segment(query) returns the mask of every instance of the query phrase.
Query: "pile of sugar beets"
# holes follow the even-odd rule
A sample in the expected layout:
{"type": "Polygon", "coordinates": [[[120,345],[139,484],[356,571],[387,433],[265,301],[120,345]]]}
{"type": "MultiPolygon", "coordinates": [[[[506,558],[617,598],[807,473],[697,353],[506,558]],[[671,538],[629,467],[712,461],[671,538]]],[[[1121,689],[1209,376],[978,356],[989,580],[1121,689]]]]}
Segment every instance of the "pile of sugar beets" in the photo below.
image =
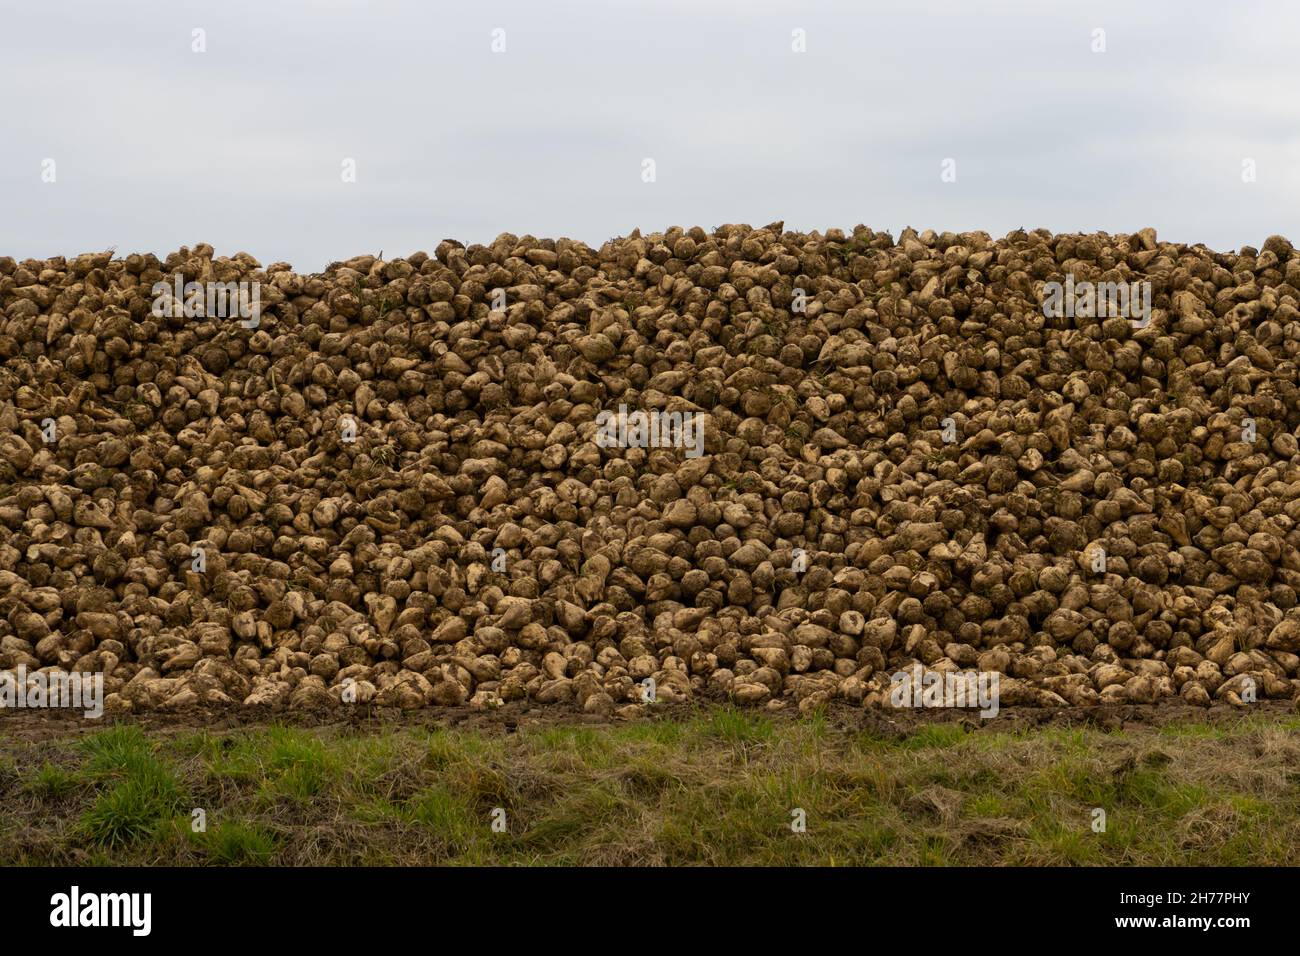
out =
{"type": "Polygon", "coordinates": [[[1058,706],[1173,701],[1243,705],[1300,694],[1300,392],[1300,254],[1281,236],[1232,254],[1132,234],[970,233],[790,232],[780,223],[631,234],[600,246],[503,234],[488,246],[442,241],[435,251],[387,261],[363,254],[312,276],[200,245],[173,253],[0,261],[0,671],[103,673],[108,712],[236,703],[274,708],[509,706],[524,701],[630,716],[662,702],[692,697],[806,711],[834,702],[890,707],[890,675],[909,669],[999,672],[1001,705],[1058,706]],[[629,414],[689,413],[703,422],[704,450],[599,442],[597,417],[623,406],[629,414]],[[1045,286],[1150,282],[1150,316],[1044,314],[1045,286]],[[158,305],[158,287],[179,283],[258,283],[256,320],[158,305]]]}

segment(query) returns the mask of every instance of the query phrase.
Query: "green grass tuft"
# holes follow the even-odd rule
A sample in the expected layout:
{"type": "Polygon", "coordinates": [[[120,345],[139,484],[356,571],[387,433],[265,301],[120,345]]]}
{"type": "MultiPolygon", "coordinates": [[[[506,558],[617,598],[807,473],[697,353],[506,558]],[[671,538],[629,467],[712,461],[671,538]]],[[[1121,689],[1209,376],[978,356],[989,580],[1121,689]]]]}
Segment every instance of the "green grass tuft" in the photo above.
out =
{"type": "Polygon", "coordinates": [[[83,743],[83,750],[88,755],[86,770],[100,788],[92,806],[81,816],[78,830],[89,843],[112,848],[131,844],[152,835],[163,824],[184,809],[185,793],[171,765],[155,755],[153,746],[138,727],[118,726],[92,736],[83,743]]]}
{"type": "Polygon", "coordinates": [[[195,835],[196,840],[205,852],[209,863],[226,866],[270,865],[273,861],[276,847],[276,840],[259,826],[238,821],[219,824],[205,833],[195,835]]]}

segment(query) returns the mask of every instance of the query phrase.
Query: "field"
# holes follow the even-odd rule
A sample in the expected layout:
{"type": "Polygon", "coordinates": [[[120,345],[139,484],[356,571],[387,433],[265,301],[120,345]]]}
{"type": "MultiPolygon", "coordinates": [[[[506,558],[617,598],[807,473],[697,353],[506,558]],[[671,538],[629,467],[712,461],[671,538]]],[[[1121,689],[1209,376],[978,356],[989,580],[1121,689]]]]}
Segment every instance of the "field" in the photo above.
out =
{"type": "Polygon", "coordinates": [[[434,712],[325,722],[299,717],[249,723],[237,713],[95,724],[14,715],[0,720],[0,864],[120,865],[124,864],[317,865],[427,864],[772,865],[1280,865],[1290,863],[1300,836],[1300,719],[1282,705],[1259,704],[1257,709],[1130,708],[1006,713],[993,722],[901,719],[837,707],[803,718],[722,707],[669,706],[650,719],[628,722],[562,717],[539,709],[454,720],[434,712]]]}

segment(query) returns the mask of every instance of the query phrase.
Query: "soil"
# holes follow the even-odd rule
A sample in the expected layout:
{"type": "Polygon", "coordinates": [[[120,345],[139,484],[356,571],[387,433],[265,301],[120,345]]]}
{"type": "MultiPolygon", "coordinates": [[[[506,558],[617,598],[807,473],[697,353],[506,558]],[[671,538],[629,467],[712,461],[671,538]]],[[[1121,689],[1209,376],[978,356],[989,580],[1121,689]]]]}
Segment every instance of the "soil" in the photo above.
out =
{"type": "MultiPolygon", "coordinates": [[[[512,733],[521,726],[608,725],[625,722],[630,718],[585,714],[576,706],[541,705],[524,701],[507,703],[489,713],[466,708],[405,711],[398,708],[358,706],[345,713],[336,709],[270,711],[234,705],[208,705],[172,713],[155,711],[90,720],[78,715],[46,711],[0,711],[0,736],[16,741],[38,742],[94,733],[113,724],[135,725],[150,733],[171,734],[197,730],[222,731],[269,726],[350,728],[361,733],[401,727],[457,728],[480,731],[512,733]]],[[[1042,727],[1093,727],[1108,731],[1183,723],[1230,724],[1249,714],[1280,718],[1297,712],[1290,701],[1262,700],[1244,709],[1220,703],[1206,709],[1174,701],[1153,705],[1105,704],[1088,707],[1004,707],[996,718],[982,719],[977,713],[946,709],[866,709],[833,700],[822,712],[836,729],[865,731],[888,738],[907,737],[924,727],[937,724],[960,724],[966,732],[1007,733],[1042,727]]],[[[687,702],[657,704],[643,719],[672,720],[691,716],[712,705],[687,702]]],[[[769,719],[780,721],[807,720],[795,707],[764,711],[769,719]]]]}

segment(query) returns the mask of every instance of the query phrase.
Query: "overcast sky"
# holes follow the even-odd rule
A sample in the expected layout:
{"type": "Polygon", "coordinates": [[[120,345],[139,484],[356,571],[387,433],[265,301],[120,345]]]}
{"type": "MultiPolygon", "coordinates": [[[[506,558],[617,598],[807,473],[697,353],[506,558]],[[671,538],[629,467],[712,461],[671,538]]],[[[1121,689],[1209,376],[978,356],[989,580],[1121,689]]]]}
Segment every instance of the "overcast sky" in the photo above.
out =
{"type": "Polygon", "coordinates": [[[1300,243],[1300,3],[1088,2],[661,0],[221,0],[217,2],[0,1],[0,255],[43,257],[100,250],[168,252],[200,241],[311,271],[356,254],[430,252],[443,237],[485,243],[503,231],[600,242],[632,230],[784,219],[788,228],[983,229],[998,237],[1017,227],[1121,232],[1154,225],[1164,238],[1231,250],[1279,232],[1300,243]],[[942,182],[943,161],[955,159],[956,182],[942,182]],[[355,160],[356,182],[343,182],[343,162],[355,160]],[[203,29],[206,52],[193,53],[194,29],[203,29]],[[794,30],[804,30],[806,53],[793,52],[794,30]],[[505,52],[492,52],[495,29],[504,30],[505,52]],[[1095,29],[1104,29],[1105,52],[1093,53],[1095,29]],[[655,182],[642,181],[645,159],[653,159],[655,182]],[[1242,182],[1246,159],[1254,162],[1255,182],[1242,182]]]}

